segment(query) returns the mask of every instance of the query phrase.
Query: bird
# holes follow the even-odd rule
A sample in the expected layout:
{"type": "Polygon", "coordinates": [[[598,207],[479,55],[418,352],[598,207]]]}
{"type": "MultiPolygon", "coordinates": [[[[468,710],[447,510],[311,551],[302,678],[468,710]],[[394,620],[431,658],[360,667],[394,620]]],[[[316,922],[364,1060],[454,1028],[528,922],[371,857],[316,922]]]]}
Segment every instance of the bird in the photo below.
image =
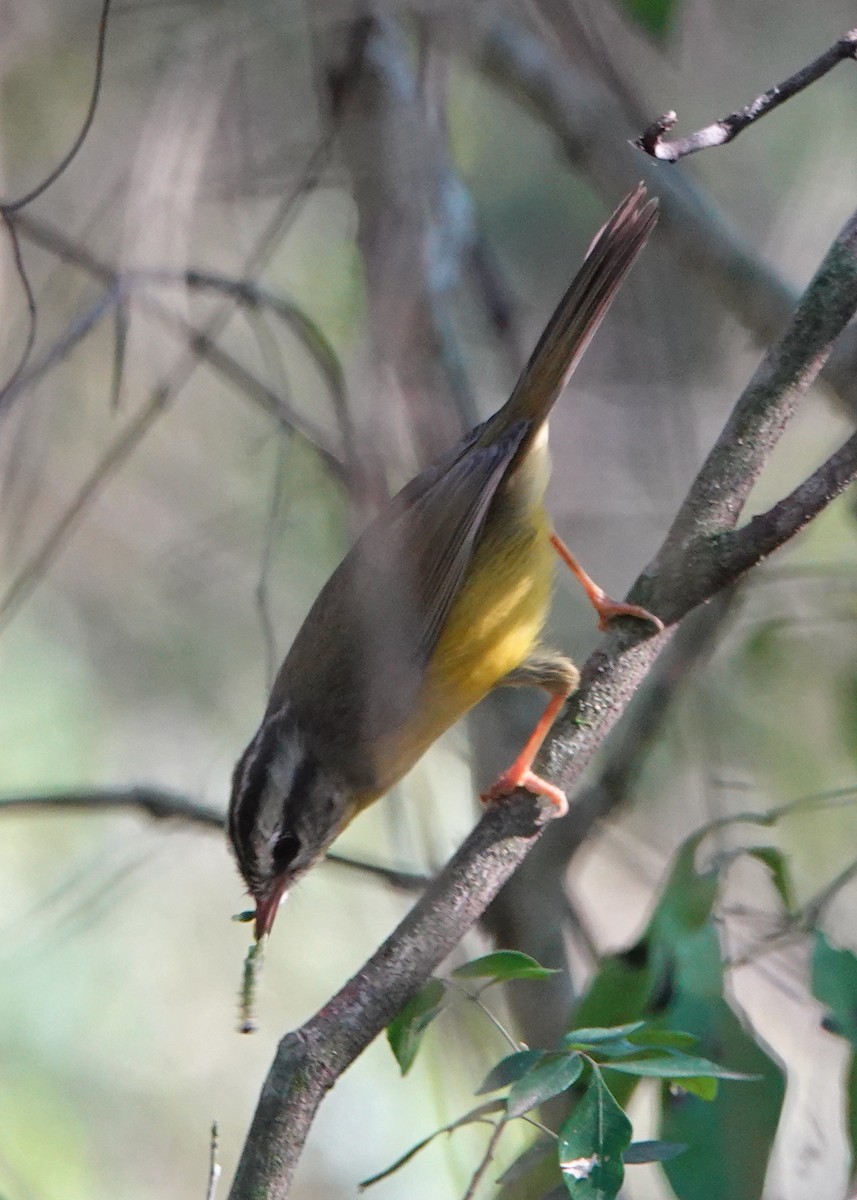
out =
{"type": "Polygon", "coordinates": [[[503,407],[465,435],[455,447],[416,476],[382,507],[320,590],[277,674],[261,724],[234,768],[227,830],[237,864],[253,900],[256,943],[270,933],[281,900],[357,814],[391,789],[445,730],[497,686],[527,686],[545,690],[551,699],[516,760],[483,796],[485,802],[496,802],[521,787],[548,799],[560,816],[568,809],[565,793],[531,769],[540,746],[580,676],[572,661],[540,641],[551,599],[556,553],[580,580],[603,628],[617,617],[632,617],[662,630],[661,620],[641,607],[614,601],[589,577],[552,528],[544,503],[550,469],[547,422],[552,408],[657,222],[657,204],[642,184],[629,194],[599,231],[503,407]]]}

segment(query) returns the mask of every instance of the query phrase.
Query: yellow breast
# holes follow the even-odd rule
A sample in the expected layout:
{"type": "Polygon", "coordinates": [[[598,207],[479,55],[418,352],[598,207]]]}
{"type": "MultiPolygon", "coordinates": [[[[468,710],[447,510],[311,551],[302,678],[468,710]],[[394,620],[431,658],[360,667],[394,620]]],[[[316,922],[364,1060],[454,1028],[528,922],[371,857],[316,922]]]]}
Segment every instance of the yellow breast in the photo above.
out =
{"type": "Polygon", "coordinates": [[[456,709],[455,720],[476,703],[508,673],[520,665],[537,644],[548,613],[553,572],[553,560],[547,520],[542,511],[538,522],[510,534],[504,529],[488,535],[476,554],[466,586],[453,608],[434,655],[426,679],[426,703],[436,700],[439,707],[445,704],[456,709]]]}
{"type": "Polygon", "coordinates": [[[526,521],[492,521],[477,550],[465,584],[450,613],[429,666],[415,710],[403,728],[378,747],[377,765],[384,792],[402,777],[435,740],[525,660],[538,643],[550,606],[554,560],[547,516],[541,506],[526,513],[526,521]]]}

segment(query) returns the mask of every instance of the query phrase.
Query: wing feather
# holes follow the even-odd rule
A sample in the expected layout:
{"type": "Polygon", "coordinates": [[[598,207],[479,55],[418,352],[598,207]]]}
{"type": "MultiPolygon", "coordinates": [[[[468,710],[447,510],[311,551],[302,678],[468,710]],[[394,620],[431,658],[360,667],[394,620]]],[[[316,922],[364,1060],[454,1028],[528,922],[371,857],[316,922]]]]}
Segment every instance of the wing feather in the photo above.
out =
{"type": "Polygon", "coordinates": [[[527,432],[528,421],[515,423],[490,445],[474,445],[476,430],[442,463],[428,469],[399,493],[361,536],[319,594],[286,659],[272,690],[268,711],[275,711],[287,701],[298,709],[304,727],[316,733],[328,756],[341,749],[340,766],[355,783],[371,788],[375,772],[370,751],[375,739],[400,727],[416,705],[429,662],[451,610],[464,585],[491,504],[527,432]],[[338,730],[348,730],[347,736],[337,737],[338,730]]]}

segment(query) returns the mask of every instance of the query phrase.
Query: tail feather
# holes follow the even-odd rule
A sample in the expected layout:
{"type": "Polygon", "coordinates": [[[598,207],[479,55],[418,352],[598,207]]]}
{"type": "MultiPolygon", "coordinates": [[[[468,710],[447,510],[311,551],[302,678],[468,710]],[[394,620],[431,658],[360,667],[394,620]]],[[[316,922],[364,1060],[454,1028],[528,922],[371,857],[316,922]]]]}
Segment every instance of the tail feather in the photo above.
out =
{"type": "Polygon", "coordinates": [[[532,420],[534,432],[547,417],[608,310],[624,279],[644,247],[657,221],[657,199],[648,200],[645,186],[641,183],[621,204],[596,236],[580,269],[564,295],[531,356],[506,404],[497,415],[505,425],[521,418],[532,420]]]}

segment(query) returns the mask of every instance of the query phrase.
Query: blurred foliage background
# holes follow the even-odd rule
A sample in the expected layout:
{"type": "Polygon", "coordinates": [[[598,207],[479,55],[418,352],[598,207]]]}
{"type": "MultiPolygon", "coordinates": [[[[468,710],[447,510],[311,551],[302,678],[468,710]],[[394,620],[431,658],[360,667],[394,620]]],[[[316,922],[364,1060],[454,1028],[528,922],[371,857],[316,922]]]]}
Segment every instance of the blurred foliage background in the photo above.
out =
{"type": "MultiPolygon", "coordinates": [[[[674,106],[687,130],[735,108],[827,47],[854,19],[844,1],[783,5],[766,0],[560,0],[372,5],[373,21],[349,3],[124,0],[110,14],[102,91],[91,132],[68,171],[19,218],[19,238],[38,313],[35,349],[2,408],[1,790],[6,799],[153,785],[224,810],[231,767],[262,712],[268,679],[317,590],[377,500],[499,403],[599,224],[640,176],[665,200],[662,226],[554,414],[551,505],[559,531],[608,590],[620,595],[654,553],[702,457],[780,320],[784,289],[802,287],[854,204],[853,73],[836,72],[731,146],[674,167],[653,164],[627,144],[653,117],[674,106]],[[295,307],[279,313],[254,287],[295,307]]],[[[216,830],[127,812],[37,807],[0,813],[0,1194],[7,1200],[204,1195],[211,1119],[219,1121],[224,1175],[231,1175],[277,1038],[316,1009],[370,953],[407,908],[409,896],[361,871],[326,864],[307,877],[280,918],[264,975],[257,1036],[236,1036],[236,996],[248,932],[228,919],[243,903],[238,877],[216,830]]],[[[488,917],[487,932],[568,971],[555,986],[522,985],[508,997],[522,1037],[549,1045],[601,955],[631,945],[646,925],[673,852],[696,827],[720,817],[854,785],[857,774],[857,528],[848,496],[685,638],[655,737],[621,733],[634,768],[571,834],[556,830],[488,917]]],[[[765,863],[742,858],[727,872],[717,914],[732,996],[789,1071],[784,1116],[767,1180],[772,1197],[842,1196],[850,1166],[841,1108],[845,1044],[824,1031],[805,984],[807,948],[799,939],[765,942],[787,924],[765,863]]],[[[415,1070],[402,1082],[386,1045],[374,1045],[323,1105],[294,1195],[343,1198],[425,1133],[457,1116],[503,1045],[465,1005],[440,1019],[415,1070]]],[[[3,12],[0,73],[2,191],[8,200],[28,191],[62,157],[80,127],[92,85],[98,10],[89,0],[29,0],[3,12]]],[[[444,861],[476,816],[468,730],[457,729],[336,845],[352,858],[428,872],[444,861]]],[[[849,867],[857,821],[848,805],[795,813],[764,836],[788,856],[797,913],[849,867]]],[[[848,394],[818,385],[753,498],[759,509],[801,479],[853,426],[848,394]]],[[[439,1141],[377,1196],[460,1197],[486,1137],[476,1128],[439,1141]]],[[[477,784],[506,764],[533,708],[504,696],[473,720],[477,784]]],[[[6,239],[2,243],[2,378],[15,370],[28,329],[20,280],[6,239]]],[[[552,638],[582,661],[598,637],[585,600],[560,578],[552,638]]],[[[855,943],[854,892],[842,879],[821,914],[836,944],[855,943]]],[[[672,1195],[658,1167],[633,1170],[626,1193],[641,1200],[672,1195]]],[[[645,1136],[653,1097],[634,1099],[635,1136],[645,1136]]],[[[712,834],[709,853],[731,853],[736,833],[712,834]]],[[[489,944],[486,930],[461,949],[462,960],[489,944]]]]}

